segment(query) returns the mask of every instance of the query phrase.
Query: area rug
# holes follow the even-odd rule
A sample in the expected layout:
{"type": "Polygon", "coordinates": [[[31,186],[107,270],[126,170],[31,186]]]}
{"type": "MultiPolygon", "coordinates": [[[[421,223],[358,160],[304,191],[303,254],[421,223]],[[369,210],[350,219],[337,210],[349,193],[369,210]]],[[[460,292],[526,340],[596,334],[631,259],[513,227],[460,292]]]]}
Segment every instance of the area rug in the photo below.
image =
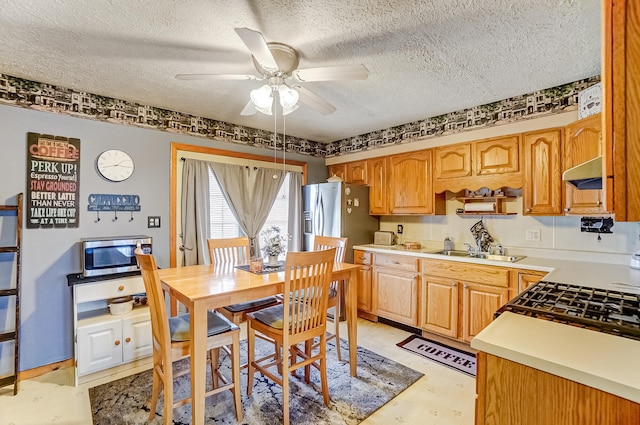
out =
{"type": "Polygon", "coordinates": [[[418,335],[412,335],[396,345],[428,359],[449,367],[471,376],[476,377],[476,359],[474,354],[445,345],[422,337],[418,335]]]}
{"type": "MultiPolygon", "coordinates": [[[[327,359],[328,378],[331,403],[329,409],[323,402],[318,371],[313,368],[311,376],[312,384],[308,385],[300,378],[290,378],[290,421],[292,425],[333,424],[358,424],[421,377],[421,373],[358,346],[357,378],[351,376],[348,362],[339,362],[336,357],[334,341],[328,342],[327,359]]],[[[162,424],[163,395],[159,400],[154,421],[147,422],[152,382],[151,370],[89,389],[94,425],[162,424]]],[[[246,396],[247,369],[241,371],[242,402],[244,417],[242,425],[282,424],[282,398],[281,387],[259,374],[255,374],[252,396],[246,396]]],[[[233,404],[233,398],[229,390],[207,398],[205,410],[206,424],[237,424],[233,404]]],[[[174,409],[173,425],[186,425],[190,423],[191,404],[174,409]]],[[[181,398],[190,392],[190,377],[186,375],[175,380],[176,397],[181,398]]],[[[229,358],[221,353],[221,370],[226,376],[230,376],[229,358]]],[[[258,354],[268,349],[267,342],[256,340],[258,354]]],[[[241,363],[246,362],[246,341],[241,342],[241,363]]],[[[348,357],[348,343],[341,339],[342,356],[348,357]]],[[[176,368],[189,367],[186,363],[178,364],[176,368]]],[[[303,370],[298,371],[302,378],[303,370]]]]}

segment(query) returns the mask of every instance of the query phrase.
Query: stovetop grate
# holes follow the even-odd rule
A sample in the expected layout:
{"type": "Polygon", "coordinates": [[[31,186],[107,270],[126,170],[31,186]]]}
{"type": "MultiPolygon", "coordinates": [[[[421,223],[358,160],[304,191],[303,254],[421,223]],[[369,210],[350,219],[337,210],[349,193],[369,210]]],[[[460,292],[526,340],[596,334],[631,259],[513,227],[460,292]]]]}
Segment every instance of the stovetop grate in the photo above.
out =
{"type": "Polygon", "coordinates": [[[541,281],[528,289],[509,302],[497,312],[496,316],[505,311],[512,312],[596,330],[633,339],[640,340],[640,295],[611,290],[584,287],[576,285],[545,281],[541,281]]]}

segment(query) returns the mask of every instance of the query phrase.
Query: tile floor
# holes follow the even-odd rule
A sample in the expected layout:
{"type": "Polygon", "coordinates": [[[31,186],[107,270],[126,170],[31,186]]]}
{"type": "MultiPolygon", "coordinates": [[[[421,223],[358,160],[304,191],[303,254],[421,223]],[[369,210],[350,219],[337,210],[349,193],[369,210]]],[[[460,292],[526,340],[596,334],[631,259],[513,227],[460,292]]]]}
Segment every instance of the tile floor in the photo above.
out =
{"type": "MultiPolygon", "coordinates": [[[[395,423],[406,425],[474,425],[475,379],[420,357],[405,350],[398,348],[395,344],[405,339],[410,333],[389,326],[360,319],[358,323],[358,345],[424,373],[423,377],[364,421],[363,425],[384,425],[395,423]]],[[[13,386],[0,388],[0,425],[39,425],[46,424],[87,425],[92,423],[88,393],[88,388],[123,376],[118,375],[84,384],[76,388],[73,383],[73,370],[70,368],[48,373],[39,377],[21,382],[19,395],[13,396],[13,386]]],[[[347,336],[346,327],[341,323],[341,335],[347,336]]]]}

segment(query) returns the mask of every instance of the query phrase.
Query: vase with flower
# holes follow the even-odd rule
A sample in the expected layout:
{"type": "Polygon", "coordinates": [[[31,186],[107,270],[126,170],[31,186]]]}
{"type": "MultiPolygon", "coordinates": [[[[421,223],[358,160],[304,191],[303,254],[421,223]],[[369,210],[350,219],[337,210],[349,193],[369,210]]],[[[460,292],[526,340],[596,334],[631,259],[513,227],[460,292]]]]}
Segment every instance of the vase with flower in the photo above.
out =
{"type": "Polygon", "coordinates": [[[271,226],[262,232],[263,240],[263,245],[262,250],[264,255],[268,258],[267,265],[271,267],[275,267],[279,266],[278,257],[281,254],[286,252],[286,238],[280,232],[280,228],[277,226],[271,226]]]}

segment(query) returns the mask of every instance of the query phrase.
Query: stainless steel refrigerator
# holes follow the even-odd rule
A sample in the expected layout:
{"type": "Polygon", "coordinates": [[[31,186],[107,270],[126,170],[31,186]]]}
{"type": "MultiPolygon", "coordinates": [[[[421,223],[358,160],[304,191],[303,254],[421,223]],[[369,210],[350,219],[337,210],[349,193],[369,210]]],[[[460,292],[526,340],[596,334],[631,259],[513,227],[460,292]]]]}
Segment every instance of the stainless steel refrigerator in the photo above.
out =
{"type": "Polygon", "coordinates": [[[372,243],[374,234],[379,228],[379,219],[369,215],[369,186],[338,182],[336,183],[321,183],[302,186],[303,194],[303,250],[308,251],[313,250],[314,235],[337,237],[348,237],[348,242],[345,257],[345,262],[353,263],[353,246],[372,243]]]}
{"type": "MultiPolygon", "coordinates": [[[[315,235],[348,238],[344,261],[353,263],[353,246],[372,243],[374,234],[379,229],[379,219],[369,215],[369,186],[349,184],[339,182],[335,183],[320,183],[303,186],[303,251],[313,251],[315,235]]],[[[340,322],[345,320],[346,313],[344,308],[338,313],[340,322]]],[[[345,306],[344,295],[342,291],[339,296],[342,300],[341,305],[345,306]]]]}

